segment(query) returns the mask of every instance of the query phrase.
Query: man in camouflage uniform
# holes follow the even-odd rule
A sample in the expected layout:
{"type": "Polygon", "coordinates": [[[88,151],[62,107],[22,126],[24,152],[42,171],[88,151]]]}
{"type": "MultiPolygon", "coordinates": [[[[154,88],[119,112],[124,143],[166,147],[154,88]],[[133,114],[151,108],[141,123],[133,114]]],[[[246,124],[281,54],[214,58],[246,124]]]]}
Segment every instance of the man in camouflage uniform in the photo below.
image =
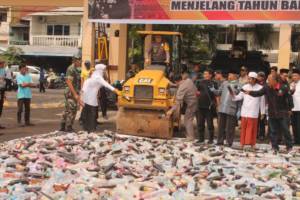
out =
{"type": "Polygon", "coordinates": [[[68,67],[66,74],[66,82],[67,86],[64,93],[65,97],[65,111],[64,111],[61,123],[61,127],[60,131],[72,132],[74,131],[72,127],[73,124],[75,119],[78,108],[78,104],[81,104],[80,97],[80,91],[81,83],[80,85],[81,77],[81,60],[79,57],[75,57],[72,65],[68,67]]]}

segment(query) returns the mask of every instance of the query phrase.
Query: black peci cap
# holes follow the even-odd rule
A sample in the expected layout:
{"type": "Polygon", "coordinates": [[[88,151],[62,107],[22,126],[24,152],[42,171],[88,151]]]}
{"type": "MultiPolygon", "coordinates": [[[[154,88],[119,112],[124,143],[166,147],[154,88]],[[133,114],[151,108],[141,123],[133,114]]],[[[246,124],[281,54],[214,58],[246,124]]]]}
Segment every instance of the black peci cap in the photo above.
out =
{"type": "Polygon", "coordinates": [[[273,70],[277,72],[278,71],[278,67],[277,66],[273,66],[269,69],[272,70],[273,70]]]}
{"type": "Polygon", "coordinates": [[[300,75],[300,69],[296,68],[292,70],[293,75],[295,73],[300,75]]]}
{"type": "Polygon", "coordinates": [[[285,73],[289,73],[289,69],[280,69],[280,74],[285,73]]]}
{"type": "Polygon", "coordinates": [[[240,72],[234,69],[230,69],[229,71],[228,69],[228,73],[235,74],[239,74],[240,72]]]}

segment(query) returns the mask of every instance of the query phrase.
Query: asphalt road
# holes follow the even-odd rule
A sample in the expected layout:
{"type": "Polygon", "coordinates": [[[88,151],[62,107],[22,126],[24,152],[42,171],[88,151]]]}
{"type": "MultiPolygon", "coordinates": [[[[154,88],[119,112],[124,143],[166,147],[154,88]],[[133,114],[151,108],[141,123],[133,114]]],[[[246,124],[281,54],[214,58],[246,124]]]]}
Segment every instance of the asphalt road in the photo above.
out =
{"type": "MultiPolygon", "coordinates": [[[[47,133],[60,129],[60,123],[61,117],[63,112],[64,100],[63,90],[47,90],[46,93],[39,93],[37,89],[33,89],[33,95],[31,107],[31,122],[36,125],[32,127],[19,127],[17,123],[17,103],[16,92],[6,92],[7,100],[4,107],[3,113],[0,119],[0,124],[6,127],[6,129],[0,130],[0,142],[33,135],[47,133]]],[[[115,130],[115,125],[114,123],[116,111],[113,111],[108,112],[109,120],[105,120],[101,118],[101,113],[99,113],[99,117],[100,125],[97,130],[101,131],[107,129],[111,130],[115,130]]],[[[79,131],[81,128],[77,119],[74,125],[74,129],[79,131]]]]}

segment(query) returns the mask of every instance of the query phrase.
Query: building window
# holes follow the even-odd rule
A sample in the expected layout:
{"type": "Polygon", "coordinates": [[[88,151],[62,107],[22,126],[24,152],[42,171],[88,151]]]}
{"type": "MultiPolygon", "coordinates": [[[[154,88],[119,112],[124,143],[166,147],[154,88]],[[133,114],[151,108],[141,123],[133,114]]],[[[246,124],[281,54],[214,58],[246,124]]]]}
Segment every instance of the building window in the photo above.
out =
{"type": "Polygon", "coordinates": [[[54,34],[52,35],[64,35],[63,32],[63,26],[61,25],[54,25],[54,29],[52,30],[54,30],[54,34]]]}
{"type": "Polygon", "coordinates": [[[233,40],[232,34],[231,34],[229,30],[225,30],[225,31],[218,32],[218,36],[217,40],[218,44],[232,44],[233,40]]]}
{"type": "Polygon", "coordinates": [[[53,26],[51,25],[47,25],[47,35],[53,35],[53,26]]]}
{"type": "Polygon", "coordinates": [[[64,25],[63,27],[63,31],[64,35],[70,35],[70,26],[68,25],[64,25]]]}
{"type": "Polygon", "coordinates": [[[7,22],[7,9],[0,9],[0,22],[7,22]]]}
{"type": "Polygon", "coordinates": [[[70,26],[68,25],[47,25],[47,35],[70,35],[70,26]]]}
{"type": "Polygon", "coordinates": [[[81,23],[78,23],[78,35],[81,35],[81,23]]]}
{"type": "Polygon", "coordinates": [[[29,33],[25,32],[24,34],[23,32],[23,40],[25,41],[29,41],[29,33]]]}
{"type": "Polygon", "coordinates": [[[291,39],[291,43],[292,51],[295,52],[299,52],[300,50],[300,33],[296,33],[298,32],[294,33],[293,32],[291,39]]]}

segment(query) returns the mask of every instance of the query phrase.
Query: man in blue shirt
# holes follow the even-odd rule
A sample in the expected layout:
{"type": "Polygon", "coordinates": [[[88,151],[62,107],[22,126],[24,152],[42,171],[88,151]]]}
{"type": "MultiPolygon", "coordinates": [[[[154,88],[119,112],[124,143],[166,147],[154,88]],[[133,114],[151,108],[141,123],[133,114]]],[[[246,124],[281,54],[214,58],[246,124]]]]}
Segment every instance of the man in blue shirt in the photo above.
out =
{"type": "Polygon", "coordinates": [[[34,125],[30,123],[30,106],[32,95],[31,91],[31,87],[34,87],[34,84],[32,83],[32,79],[28,72],[27,68],[25,64],[21,64],[19,67],[20,74],[17,75],[16,80],[17,78],[18,90],[17,94],[18,102],[18,108],[17,117],[18,123],[21,127],[21,120],[23,109],[23,105],[25,108],[25,116],[24,114],[25,122],[25,126],[30,126],[34,125]]]}

